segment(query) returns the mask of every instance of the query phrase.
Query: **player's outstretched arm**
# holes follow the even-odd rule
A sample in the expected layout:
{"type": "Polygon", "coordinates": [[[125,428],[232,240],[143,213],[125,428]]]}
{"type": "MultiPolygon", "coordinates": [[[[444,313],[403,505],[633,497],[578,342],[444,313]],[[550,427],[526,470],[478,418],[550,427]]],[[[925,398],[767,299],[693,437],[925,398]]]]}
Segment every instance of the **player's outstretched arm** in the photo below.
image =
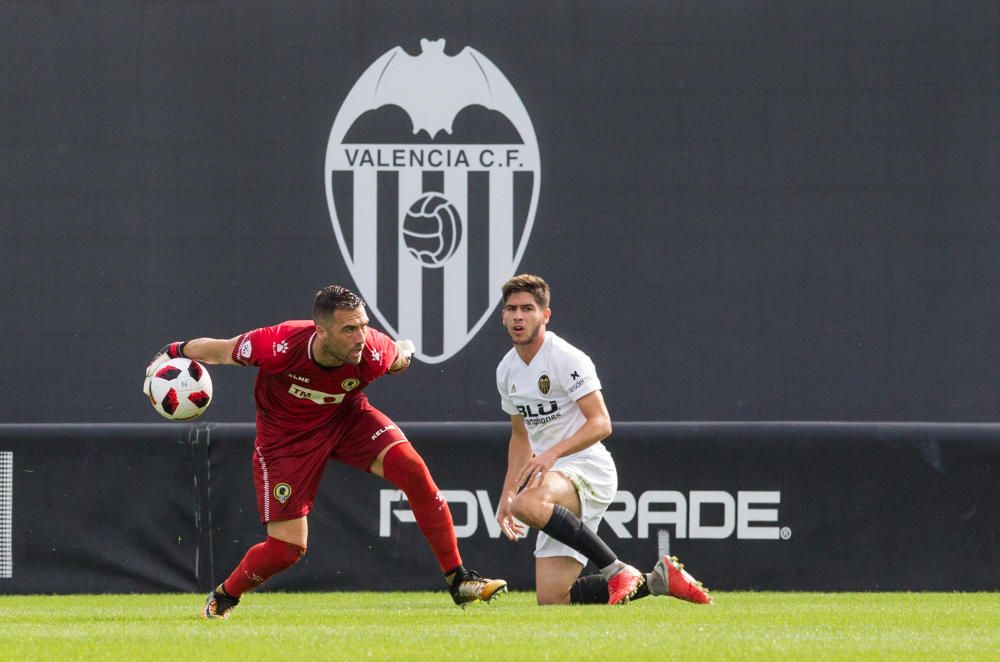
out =
{"type": "Polygon", "coordinates": [[[182,357],[210,364],[225,364],[238,365],[232,358],[232,353],[238,340],[238,336],[228,340],[220,339],[201,338],[189,341],[177,341],[169,343],[161,348],[153,357],[146,369],[143,391],[146,395],[150,396],[150,379],[160,365],[171,359],[182,357]]]}
{"type": "Polygon", "coordinates": [[[201,338],[191,340],[183,345],[183,355],[188,358],[209,364],[218,365],[240,365],[232,357],[240,336],[227,339],[201,338]]]}
{"type": "Polygon", "coordinates": [[[147,377],[151,376],[159,365],[173,358],[184,357],[210,364],[223,364],[238,365],[232,358],[232,353],[236,345],[238,337],[226,340],[222,339],[201,338],[189,341],[177,341],[169,343],[158,350],[151,360],[146,370],[147,377]]]}

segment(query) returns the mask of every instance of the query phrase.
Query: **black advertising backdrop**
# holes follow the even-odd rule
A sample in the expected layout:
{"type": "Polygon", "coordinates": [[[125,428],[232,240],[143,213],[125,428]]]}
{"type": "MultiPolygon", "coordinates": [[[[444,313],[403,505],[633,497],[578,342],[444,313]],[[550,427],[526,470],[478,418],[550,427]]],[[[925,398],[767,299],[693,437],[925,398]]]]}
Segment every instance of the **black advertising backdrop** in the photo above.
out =
{"type": "MultiPolygon", "coordinates": [[[[367,389],[374,403],[408,427],[453,505],[468,565],[531,587],[530,544],[495,540],[489,523],[501,477],[506,435],[493,370],[510,345],[489,295],[508,270],[542,273],[554,286],[552,328],[594,358],[613,419],[622,493],[604,526],[624,558],[646,567],[666,548],[680,555],[709,585],[725,589],[997,589],[999,364],[1000,250],[1000,5],[994,2],[833,3],[818,1],[573,3],[346,0],[337,3],[141,2],[0,3],[0,452],[13,459],[13,531],[0,533],[0,572],[13,555],[13,576],[0,578],[0,592],[206,590],[260,537],[249,472],[253,370],[212,368],[216,400],[199,426],[160,425],[140,391],[141,371],[156,348],[175,338],[221,337],[308,314],[313,291],[333,281],[364,291],[376,327],[388,320],[448,359],[418,361],[403,377],[380,380],[367,389]],[[403,211],[432,190],[459,209],[454,251],[441,269],[408,265],[403,211]],[[397,48],[392,60],[410,64],[414,101],[350,95],[371,65],[397,48]],[[493,94],[442,120],[466,46],[493,94]],[[467,153],[472,166],[395,166],[393,144],[419,156],[467,153]],[[344,232],[342,251],[327,198],[328,188],[344,232]],[[837,425],[765,421],[843,421],[837,425]]],[[[435,563],[390,485],[332,465],[312,520],[311,552],[274,588],[435,588],[435,563]]]]}
{"type": "MultiPolygon", "coordinates": [[[[138,390],[141,369],[166,341],[202,336],[231,337],[247,329],[307,315],[313,292],[331,281],[359,287],[338,247],[325,194],[325,158],[333,122],[353,86],[371,64],[397,46],[416,58],[423,39],[445,38],[448,57],[472,47],[501,71],[523,104],[537,139],[541,167],[537,213],[519,269],[544,274],[555,286],[552,328],[591,354],[600,372],[615,420],[790,420],[991,422],[1000,418],[999,336],[1000,80],[1000,8],[993,0],[833,3],[821,0],[630,2],[487,2],[356,0],[309,3],[141,1],[125,3],[78,1],[0,3],[0,376],[0,422],[154,422],[138,390]]],[[[502,421],[491,375],[508,342],[494,315],[454,357],[375,385],[376,401],[400,421],[502,421]]],[[[207,416],[211,422],[252,422],[251,371],[215,370],[216,402],[207,416]]],[[[510,139],[510,125],[474,108],[434,143],[510,139]]],[[[467,222],[470,318],[488,287],[480,276],[488,249],[483,228],[472,214],[467,222]]],[[[390,105],[361,122],[359,131],[376,143],[413,135],[403,111],[390,105]]],[[[384,264],[377,303],[391,317],[399,313],[392,264],[384,264]]],[[[428,329],[460,298],[461,287],[424,304],[428,329]]],[[[399,206],[384,196],[359,211],[385,213],[399,206]]],[[[380,251],[397,249],[392,229],[380,234],[380,251]]],[[[489,196],[474,188],[468,204],[478,209],[489,196]]],[[[424,187],[450,182],[438,172],[427,176],[424,187]]],[[[441,270],[424,269],[425,282],[442,277],[441,270]]]]}
{"type": "Polygon", "coordinates": [[[146,426],[3,426],[1,449],[13,453],[13,538],[13,577],[0,581],[0,591],[18,593],[77,593],[191,591],[199,574],[198,564],[206,548],[201,523],[207,465],[204,448],[197,443],[197,431],[190,427],[163,424],[146,426]]]}
{"type": "MultiPolygon", "coordinates": [[[[726,590],[997,590],[1000,571],[995,551],[1000,541],[1000,428],[994,425],[755,424],[659,424],[620,423],[609,444],[620,469],[619,497],[601,531],[621,557],[641,567],[651,567],[661,549],[678,555],[708,586],[726,590]]],[[[251,425],[13,426],[0,426],[0,451],[13,453],[13,527],[6,540],[13,550],[13,577],[0,579],[0,591],[11,593],[138,592],[206,590],[226,577],[249,546],[261,540],[250,474],[251,425]]],[[[310,522],[309,552],[297,566],[270,581],[268,590],[372,590],[441,588],[441,579],[432,555],[390,483],[337,464],[330,464],[310,522]]],[[[450,502],[465,562],[485,573],[506,577],[515,589],[533,588],[532,542],[500,539],[493,519],[505,461],[507,432],[503,425],[410,423],[403,426],[427,462],[450,502]]]]}

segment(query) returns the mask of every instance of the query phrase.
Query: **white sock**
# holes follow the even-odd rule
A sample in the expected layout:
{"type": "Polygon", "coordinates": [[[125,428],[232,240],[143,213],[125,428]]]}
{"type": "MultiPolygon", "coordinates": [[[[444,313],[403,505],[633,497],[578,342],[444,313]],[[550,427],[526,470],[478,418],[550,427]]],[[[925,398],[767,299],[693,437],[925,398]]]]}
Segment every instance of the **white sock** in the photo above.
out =
{"type": "Polygon", "coordinates": [[[606,580],[610,580],[613,576],[617,574],[622,570],[628,566],[621,561],[617,559],[605,567],[600,569],[600,572],[605,579],[606,580]]]}

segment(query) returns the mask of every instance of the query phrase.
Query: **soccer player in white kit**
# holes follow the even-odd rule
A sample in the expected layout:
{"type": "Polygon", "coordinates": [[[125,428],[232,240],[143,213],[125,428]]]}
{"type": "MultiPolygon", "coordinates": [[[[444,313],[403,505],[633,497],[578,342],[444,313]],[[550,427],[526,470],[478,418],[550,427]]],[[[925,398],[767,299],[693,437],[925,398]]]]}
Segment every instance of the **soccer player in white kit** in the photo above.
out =
{"type": "Polygon", "coordinates": [[[707,592],[672,556],[660,559],[651,573],[645,574],[620,560],[595,532],[617,491],[617,474],[613,458],[601,442],[611,434],[612,426],[594,364],[587,355],[546,328],[551,314],[549,285],[539,276],[524,274],[509,279],[503,286],[502,320],[514,344],[498,365],[496,377],[503,410],[511,416],[512,429],[507,468],[497,518],[507,539],[517,540],[525,535],[524,524],[539,530],[536,545],[536,596],[538,604],[597,603],[622,604],[649,595],[669,595],[705,605],[712,601],[707,592]],[[600,575],[578,576],[589,558],[600,570],[600,575]]]}

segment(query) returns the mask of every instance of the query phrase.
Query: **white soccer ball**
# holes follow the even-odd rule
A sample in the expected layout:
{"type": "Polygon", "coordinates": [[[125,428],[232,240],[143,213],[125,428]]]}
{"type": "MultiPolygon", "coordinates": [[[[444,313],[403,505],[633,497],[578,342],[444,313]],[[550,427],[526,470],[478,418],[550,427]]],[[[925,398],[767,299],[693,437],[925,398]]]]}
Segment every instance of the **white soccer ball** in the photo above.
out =
{"type": "Polygon", "coordinates": [[[150,378],[148,393],[150,401],[157,412],[166,419],[178,421],[191,420],[201,415],[210,404],[213,392],[212,380],[207,370],[199,362],[186,358],[173,358],[157,367],[155,372],[150,378]]]}
{"type": "Polygon", "coordinates": [[[430,268],[441,268],[454,255],[461,243],[462,235],[462,221],[457,208],[440,193],[429,192],[424,194],[411,205],[403,219],[401,231],[404,244],[410,254],[424,266],[430,268]]]}

